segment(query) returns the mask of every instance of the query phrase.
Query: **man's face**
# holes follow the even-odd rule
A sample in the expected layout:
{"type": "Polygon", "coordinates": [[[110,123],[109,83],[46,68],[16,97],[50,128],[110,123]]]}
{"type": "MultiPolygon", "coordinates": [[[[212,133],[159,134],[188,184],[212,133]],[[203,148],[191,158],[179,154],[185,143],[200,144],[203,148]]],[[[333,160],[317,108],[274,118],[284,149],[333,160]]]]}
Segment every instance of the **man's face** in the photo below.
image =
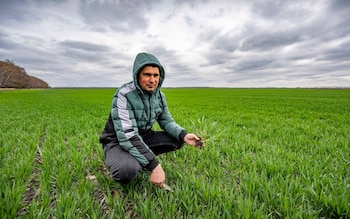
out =
{"type": "Polygon", "coordinates": [[[160,76],[159,69],[158,67],[146,66],[140,71],[139,75],[138,82],[141,89],[147,92],[151,92],[155,91],[158,85],[160,76]]]}

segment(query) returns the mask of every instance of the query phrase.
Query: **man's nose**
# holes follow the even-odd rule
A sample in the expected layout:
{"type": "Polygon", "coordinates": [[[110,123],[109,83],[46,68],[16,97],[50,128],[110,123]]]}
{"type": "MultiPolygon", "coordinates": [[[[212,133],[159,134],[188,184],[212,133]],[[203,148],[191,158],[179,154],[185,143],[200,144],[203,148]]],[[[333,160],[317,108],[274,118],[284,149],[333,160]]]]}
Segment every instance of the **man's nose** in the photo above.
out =
{"type": "Polygon", "coordinates": [[[155,82],[156,78],[156,77],[152,75],[150,78],[151,83],[152,82],[155,82]]]}

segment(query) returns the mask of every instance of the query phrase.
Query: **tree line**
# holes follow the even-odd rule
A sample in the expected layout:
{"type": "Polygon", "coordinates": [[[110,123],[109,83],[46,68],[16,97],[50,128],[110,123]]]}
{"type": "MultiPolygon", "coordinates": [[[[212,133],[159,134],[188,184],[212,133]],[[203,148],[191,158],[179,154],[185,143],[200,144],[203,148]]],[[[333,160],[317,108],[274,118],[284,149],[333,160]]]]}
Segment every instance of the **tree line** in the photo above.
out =
{"type": "Polygon", "coordinates": [[[36,77],[27,74],[24,68],[17,66],[13,61],[7,60],[5,61],[0,61],[0,88],[49,88],[49,87],[48,83],[36,77]]]}

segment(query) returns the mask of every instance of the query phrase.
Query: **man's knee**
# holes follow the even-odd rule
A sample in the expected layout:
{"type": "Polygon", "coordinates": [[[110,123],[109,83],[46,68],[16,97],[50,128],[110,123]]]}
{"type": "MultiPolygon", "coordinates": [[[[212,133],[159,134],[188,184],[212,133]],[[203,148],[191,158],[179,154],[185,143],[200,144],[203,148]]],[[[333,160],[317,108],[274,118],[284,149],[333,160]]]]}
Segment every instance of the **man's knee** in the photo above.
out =
{"type": "Polygon", "coordinates": [[[184,142],[179,142],[177,149],[178,150],[182,148],[185,144],[184,142]]]}
{"type": "Polygon", "coordinates": [[[114,180],[121,183],[126,184],[130,183],[132,180],[136,178],[142,169],[140,165],[139,164],[135,165],[126,164],[122,165],[116,166],[118,165],[112,165],[110,168],[110,172],[113,179],[114,180]]]}
{"type": "Polygon", "coordinates": [[[121,147],[117,145],[114,145],[110,147],[105,149],[106,164],[110,171],[111,177],[116,181],[127,184],[131,181],[136,178],[136,177],[142,169],[142,168],[138,161],[127,152],[124,151],[121,147]]]}

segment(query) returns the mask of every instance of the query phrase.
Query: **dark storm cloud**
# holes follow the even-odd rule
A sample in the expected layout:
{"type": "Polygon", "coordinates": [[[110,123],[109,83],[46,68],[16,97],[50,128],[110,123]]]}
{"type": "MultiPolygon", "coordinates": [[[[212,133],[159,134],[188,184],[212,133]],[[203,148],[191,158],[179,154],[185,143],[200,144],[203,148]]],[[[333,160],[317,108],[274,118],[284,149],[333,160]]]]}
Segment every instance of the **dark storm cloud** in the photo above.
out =
{"type": "Polygon", "coordinates": [[[144,47],[144,52],[147,52],[153,54],[157,57],[159,57],[160,61],[164,61],[169,64],[173,62],[176,63],[178,62],[177,57],[176,51],[171,49],[167,49],[165,46],[159,45],[148,45],[144,47]]]}
{"type": "Polygon", "coordinates": [[[1,11],[0,16],[0,21],[11,21],[13,20],[18,22],[25,21],[27,17],[24,9],[22,6],[22,4],[26,4],[26,2],[25,1],[17,0],[10,1],[2,0],[4,1],[0,1],[0,7],[1,11]]]}
{"type": "Polygon", "coordinates": [[[300,36],[288,33],[281,32],[279,33],[268,33],[258,34],[254,36],[244,39],[242,44],[239,49],[240,50],[244,51],[251,50],[257,50],[264,51],[271,50],[277,47],[282,47],[286,46],[291,45],[300,41],[300,36]]]}
{"type": "Polygon", "coordinates": [[[256,71],[262,70],[268,68],[270,64],[274,62],[273,60],[266,58],[262,59],[255,59],[243,61],[238,62],[233,68],[235,71],[236,72],[243,72],[241,73],[256,71]]]}
{"type": "Polygon", "coordinates": [[[349,10],[350,6],[350,1],[346,0],[332,0],[334,1],[330,1],[331,7],[329,8],[337,10],[342,10],[349,11],[350,9],[349,10]]]}
{"type": "Polygon", "coordinates": [[[110,51],[110,48],[104,45],[101,45],[87,42],[79,41],[66,40],[66,41],[58,43],[61,45],[68,48],[76,49],[85,51],[98,52],[106,52],[110,51]]]}
{"type": "MultiPolygon", "coordinates": [[[[350,59],[350,43],[345,43],[340,45],[339,44],[339,48],[333,48],[325,51],[324,53],[319,56],[318,60],[336,60],[339,62],[343,62],[341,61],[348,62],[350,59]]],[[[350,69],[349,70],[350,72],[350,69]]]]}
{"type": "Polygon", "coordinates": [[[237,37],[225,34],[223,35],[218,35],[218,36],[214,38],[213,43],[213,47],[219,50],[230,52],[234,52],[239,46],[239,42],[237,37]]]}
{"type": "Polygon", "coordinates": [[[36,65],[39,63],[46,63],[50,61],[50,57],[55,53],[45,50],[42,45],[43,41],[41,38],[33,37],[19,34],[17,35],[18,39],[16,40],[12,37],[6,33],[0,32],[0,51],[3,50],[0,54],[0,59],[8,59],[12,60],[21,64],[36,65]],[[22,41],[23,38],[26,41],[22,41]]]}
{"type": "Polygon", "coordinates": [[[308,17],[310,12],[308,7],[312,6],[309,1],[299,0],[286,0],[282,1],[270,0],[259,0],[254,2],[252,5],[252,10],[254,14],[265,19],[272,20],[275,22],[290,21],[295,21],[302,20],[308,17]]]}
{"type": "MultiPolygon", "coordinates": [[[[42,14],[36,12],[39,10],[45,11],[46,7],[51,6],[49,7],[54,7],[68,1],[69,0],[47,0],[49,1],[42,0],[38,1],[32,0],[2,0],[0,3],[0,20],[6,22],[6,25],[18,23],[23,22],[27,23],[28,22],[32,22],[34,23],[47,18],[40,15],[42,14]]],[[[61,13],[64,14],[64,12],[61,13]]]]}
{"type": "Polygon", "coordinates": [[[7,34],[1,31],[1,28],[0,30],[0,49],[8,50],[15,49],[21,46],[17,44],[18,43],[12,41],[10,36],[7,34]]]}
{"type": "Polygon", "coordinates": [[[67,49],[60,53],[63,56],[67,58],[69,58],[69,62],[90,62],[88,63],[94,62],[98,62],[101,57],[97,56],[93,53],[89,52],[85,52],[80,50],[75,50],[67,49]]]}

